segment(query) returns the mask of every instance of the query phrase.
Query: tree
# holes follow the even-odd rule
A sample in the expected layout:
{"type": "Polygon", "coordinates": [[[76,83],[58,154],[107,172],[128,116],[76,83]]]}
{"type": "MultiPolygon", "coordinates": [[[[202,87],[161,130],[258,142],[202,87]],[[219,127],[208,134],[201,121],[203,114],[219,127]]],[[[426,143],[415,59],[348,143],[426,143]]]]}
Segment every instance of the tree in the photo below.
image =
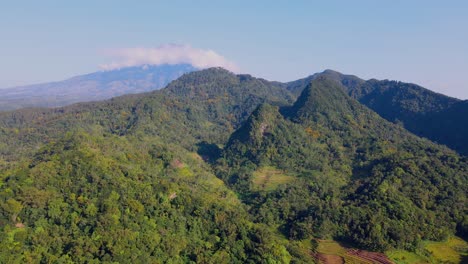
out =
{"type": "Polygon", "coordinates": [[[23,208],[23,205],[19,202],[12,198],[9,198],[7,201],[2,204],[2,208],[8,213],[11,215],[11,220],[14,222],[16,222],[18,214],[20,213],[23,208]]]}

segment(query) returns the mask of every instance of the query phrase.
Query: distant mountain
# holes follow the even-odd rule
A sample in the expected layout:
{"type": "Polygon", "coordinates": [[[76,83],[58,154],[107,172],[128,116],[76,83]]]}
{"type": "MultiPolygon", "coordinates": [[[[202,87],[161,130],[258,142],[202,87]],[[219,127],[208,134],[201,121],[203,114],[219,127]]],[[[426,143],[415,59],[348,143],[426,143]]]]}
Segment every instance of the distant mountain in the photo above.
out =
{"type": "Polygon", "coordinates": [[[431,91],[415,84],[385,80],[377,80],[373,79],[366,81],[352,75],[347,75],[331,70],[326,71],[312,75],[306,78],[291,82],[286,84],[286,88],[296,95],[297,95],[312,81],[321,76],[325,76],[343,85],[343,89],[352,97],[376,112],[381,116],[389,121],[403,125],[406,129],[421,137],[425,137],[441,144],[444,144],[457,151],[468,156],[468,124],[468,114],[468,100],[464,101],[431,91]]]}
{"type": "Polygon", "coordinates": [[[134,67],[129,67],[108,71],[102,71],[74,77],[63,81],[17,87],[4,89],[0,89],[2,95],[0,99],[0,111],[18,109],[28,107],[57,107],[79,102],[94,101],[102,100],[126,94],[141,93],[159,89],[164,87],[170,82],[176,79],[185,73],[198,70],[192,66],[187,64],[179,64],[175,65],[146,65],[134,67]]]}

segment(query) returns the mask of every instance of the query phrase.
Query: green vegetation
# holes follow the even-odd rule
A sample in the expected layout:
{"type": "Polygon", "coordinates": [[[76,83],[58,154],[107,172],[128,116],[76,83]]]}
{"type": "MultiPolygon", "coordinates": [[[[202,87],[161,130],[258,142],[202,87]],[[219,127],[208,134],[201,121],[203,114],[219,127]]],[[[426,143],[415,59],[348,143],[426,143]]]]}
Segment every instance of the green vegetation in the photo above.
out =
{"type": "Polygon", "coordinates": [[[283,245],[268,231],[248,221],[247,215],[237,198],[209,170],[203,163],[179,147],[159,143],[147,138],[98,137],[80,133],[67,135],[64,139],[41,148],[31,161],[15,169],[2,172],[1,204],[2,234],[1,260],[21,263],[39,260],[43,262],[63,262],[106,261],[147,263],[157,259],[161,261],[230,263],[290,257],[283,245]],[[268,240],[255,238],[260,235],[269,236],[268,240]]]}
{"type": "Polygon", "coordinates": [[[468,243],[462,239],[454,237],[451,237],[445,241],[438,242],[430,241],[424,243],[424,247],[426,251],[430,253],[432,259],[438,262],[449,263],[463,263],[463,258],[465,262],[468,257],[468,243]]]}
{"type": "Polygon", "coordinates": [[[292,82],[286,84],[286,88],[294,94],[298,96],[302,91],[311,81],[323,76],[342,84],[342,88],[352,97],[376,112],[382,117],[391,122],[404,126],[406,129],[419,136],[427,138],[439,143],[444,144],[464,155],[468,155],[468,140],[466,136],[468,132],[468,99],[464,101],[433,92],[417,85],[395,81],[384,80],[380,81],[374,79],[365,81],[355,76],[342,74],[331,70],[326,71],[292,82]]]}
{"type": "Polygon", "coordinates": [[[337,238],[366,249],[382,251],[392,248],[401,248],[413,251],[418,248],[422,240],[440,240],[457,231],[463,233],[466,210],[467,161],[450,150],[416,137],[397,126],[390,124],[346,95],[343,89],[332,80],[320,76],[307,87],[292,107],[281,109],[266,105],[260,107],[242,127],[232,135],[218,164],[218,175],[237,192],[242,194],[243,201],[251,206],[250,211],[256,221],[279,227],[283,234],[293,240],[300,240],[314,238],[337,238]],[[265,166],[274,166],[281,170],[297,176],[295,181],[268,193],[259,192],[248,183],[256,178],[256,171],[265,166]],[[307,132],[310,127],[318,132],[316,137],[307,132]]]}
{"type": "Polygon", "coordinates": [[[402,250],[391,250],[385,253],[394,261],[401,264],[408,263],[465,263],[468,256],[468,243],[461,238],[451,237],[446,240],[437,242],[433,241],[426,241],[421,244],[421,248],[415,253],[402,250]]]}
{"type": "Polygon", "coordinates": [[[403,250],[393,250],[386,252],[386,253],[391,260],[398,264],[423,264],[430,263],[428,257],[423,256],[419,255],[416,253],[403,250]]]}
{"type": "Polygon", "coordinates": [[[316,250],[319,254],[323,254],[326,257],[333,259],[338,259],[344,261],[345,263],[362,264],[371,264],[372,262],[351,255],[347,253],[347,249],[335,241],[329,240],[322,240],[318,242],[318,246],[316,250]]]}
{"type": "Polygon", "coordinates": [[[209,69],[184,75],[160,91],[56,109],[29,109],[0,113],[0,262],[15,263],[129,263],[310,263],[332,246],[340,246],[338,256],[355,263],[366,263],[366,258],[333,242],[327,247],[325,241],[335,241],[370,251],[387,251],[396,260],[404,250],[420,255],[428,247],[441,259],[445,257],[437,253],[438,245],[426,241],[442,241],[456,234],[465,236],[468,228],[467,203],[468,164],[466,159],[449,149],[420,138],[385,120],[350,97],[336,80],[321,76],[315,79],[293,104],[294,96],[281,84],[254,78],[248,75],[235,75],[221,69],[209,69]]]}
{"type": "Polygon", "coordinates": [[[278,188],[278,186],[289,183],[295,179],[291,176],[285,175],[283,172],[273,167],[264,167],[259,169],[253,173],[252,178],[252,182],[254,186],[253,189],[258,190],[270,191],[278,188]]]}
{"type": "Polygon", "coordinates": [[[418,135],[446,145],[466,155],[468,154],[468,142],[465,136],[468,132],[467,128],[464,124],[468,123],[468,102],[449,97],[432,92],[416,85],[393,81],[382,81],[370,80],[357,89],[349,89],[351,95],[389,121],[401,124],[410,131],[418,135]]]}

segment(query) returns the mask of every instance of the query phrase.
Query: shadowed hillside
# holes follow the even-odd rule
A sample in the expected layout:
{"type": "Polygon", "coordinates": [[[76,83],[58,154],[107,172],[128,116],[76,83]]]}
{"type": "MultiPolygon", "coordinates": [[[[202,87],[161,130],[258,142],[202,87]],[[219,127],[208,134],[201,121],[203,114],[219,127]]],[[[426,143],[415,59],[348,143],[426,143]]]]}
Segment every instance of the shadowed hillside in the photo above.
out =
{"type": "Polygon", "coordinates": [[[468,140],[466,136],[468,133],[468,115],[465,114],[468,110],[466,101],[461,100],[436,93],[414,84],[386,80],[380,81],[374,79],[366,81],[362,80],[355,76],[342,74],[331,70],[326,70],[324,72],[312,75],[306,78],[286,84],[287,89],[297,95],[313,80],[321,76],[325,76],[338,82],[343,85],[344,90],[352,97],[376,112],[381,116],[391,122],[397,123],[403,126],[411,132],[419,136],[427,138],[440,144],[446,145],[464,155],[468,155],[468,140]]]}

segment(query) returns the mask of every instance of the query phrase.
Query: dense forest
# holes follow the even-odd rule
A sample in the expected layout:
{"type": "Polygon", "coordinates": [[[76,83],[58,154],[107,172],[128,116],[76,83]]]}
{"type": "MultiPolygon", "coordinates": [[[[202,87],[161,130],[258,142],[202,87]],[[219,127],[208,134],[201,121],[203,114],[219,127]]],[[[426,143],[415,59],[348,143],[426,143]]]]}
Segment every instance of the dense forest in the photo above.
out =
{"type": "Polygon", "coordinates": [[[285,84],[285,87],[296,96],[300,94],[306,85],[311,81],[321,76],[325,76],[342,84],[342,88],[352,97],[371,109],[387,120],[394,123],[401,125],[411,132],[421,137],[427,138],[440,144],[446,145],[464,155],[468,155],[468,139],[466,136],[468,133],[468,100],[461,100],[433,92],[418,85],[396,81],[385,80],[381,81],[373,79],[366,81],[352,75],[345,75],[335,71],[327,70],[326,71],[312,75],[306,78],[295,81],[285,84]]]}
{"type": "Polygon", "coordinates": [[[281,109],[267,105],[261,106],[244,126],[233,134],[219,162],[220,176],[236,190],[245,195],[244,201],[252,205],[251,212],[257,220],[278,226],[290,240],[317,237],[326,238],[339,237],[366,248],[377,250],[384,250],[390,247],[402,247],[413,251],[421,239],[439,240],[455,232],[466,233],[466,205],[467,161],[452,151],[411,135],[400,127],[390,124],[346,95],[336,82],[320,76],[306,88],[293,106],[281,109]],[[264,168],[269,168],[271,177],[259,186],[256,180],[264,168]],[[269,186],[277,179],[286,183],[281,186],[269,186]],[[277,174],[271,173],[273,167],[277,174]]]}
{"type": "MultiPolygon", "coordinates": [[[[272,82],[247,75],[235,75],[219,67],[185,74],[160,91],[114,98],[103,102],[85,103],[54,109],[24,109],[0,114],[0,262],[15,263],[308,263],[315,262],[314,253],[319,239],[331,239],[345,242],[357,248],[382,252],[391,249],[402,249],[413,252],[421,251],[421,242],[428,240],[439,241],[455,235],[466,238],[468,230],[468,160],[455,151],[412,134],[401,125],[387,121],[350,91],[370,84],[357,78],[333,77],[333,71],[289,84],[272,82]]],[[[442,101],[430,103],[438,110],[457,106],[448,99],[445,105],[442,101]]]]}

